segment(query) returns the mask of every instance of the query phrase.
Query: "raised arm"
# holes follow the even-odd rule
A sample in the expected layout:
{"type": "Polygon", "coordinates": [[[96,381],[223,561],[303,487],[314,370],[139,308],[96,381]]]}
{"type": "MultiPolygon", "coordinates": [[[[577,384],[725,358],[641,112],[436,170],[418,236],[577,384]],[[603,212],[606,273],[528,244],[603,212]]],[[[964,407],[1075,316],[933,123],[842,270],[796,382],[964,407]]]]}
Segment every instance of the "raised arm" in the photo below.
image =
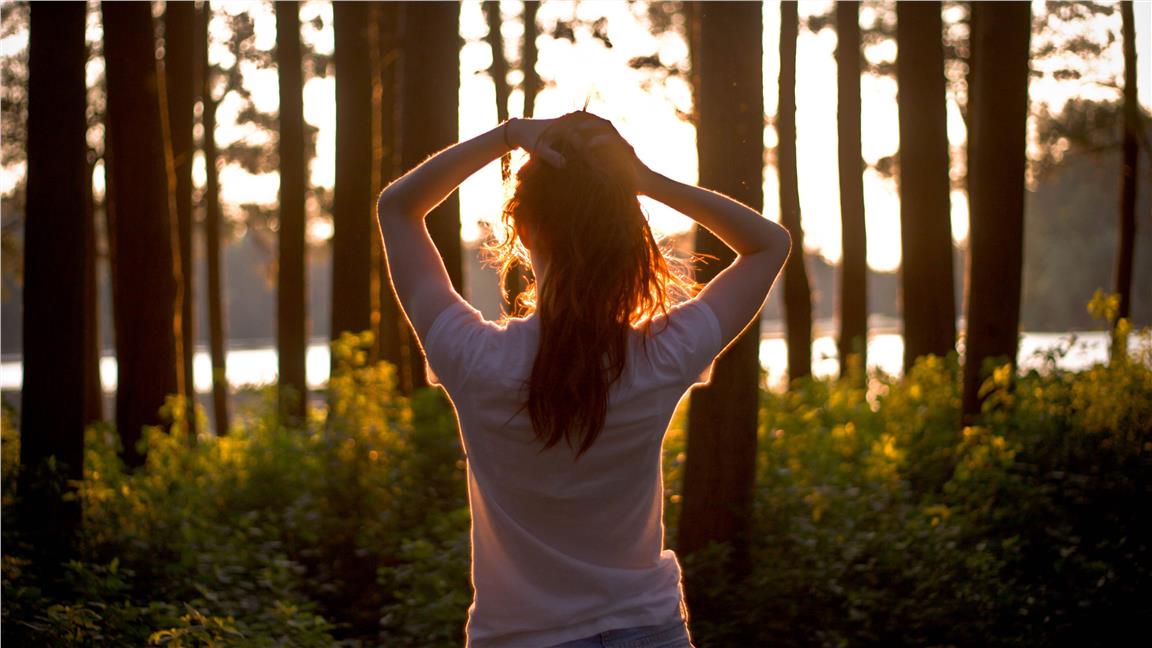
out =
{"type": "Polygon", "coordinates": [[[488,163],[516,147],[524,148],[555,165],[563,165],[563,157],[551,148],[548,133],[555,120],[528,120],[514,119],[487,132],[444,149],[390,184],[379,196],[377,206],[378,220],[383,239],[389,273],[396,294],[418,336],[423,339],[438,315],[451,304],[462,299],[453,289],[442,260],[425,227],[424,218],[466,179],[488,163]]]}
{"type": "Polygon", "coordinates": [[[738,254],[736,260],[709,282],[698,297],[707,303],[717,316],[725,341],[737,336],[759,312],[775,279],[788,256],[791,246],[790,234],[784,228],[766,219],[756,211],[724,195],[667,178],[640,164],[638,172],[638,191],[663,203],[690,217],[713,233],[738,254]]]}

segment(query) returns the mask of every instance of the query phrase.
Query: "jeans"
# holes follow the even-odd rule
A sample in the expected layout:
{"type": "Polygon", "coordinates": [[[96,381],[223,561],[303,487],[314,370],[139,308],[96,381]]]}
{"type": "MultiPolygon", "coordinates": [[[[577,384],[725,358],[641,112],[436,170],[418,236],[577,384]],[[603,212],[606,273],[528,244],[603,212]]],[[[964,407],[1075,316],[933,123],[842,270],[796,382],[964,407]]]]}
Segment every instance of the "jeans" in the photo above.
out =
{"type": "Polygon", "coordinates": [[[551,648],[693,648],[686,623],[681,619],[673,623],[662,625],[644,626],[604,631],[588,637],[559,644],[551,648]]]}

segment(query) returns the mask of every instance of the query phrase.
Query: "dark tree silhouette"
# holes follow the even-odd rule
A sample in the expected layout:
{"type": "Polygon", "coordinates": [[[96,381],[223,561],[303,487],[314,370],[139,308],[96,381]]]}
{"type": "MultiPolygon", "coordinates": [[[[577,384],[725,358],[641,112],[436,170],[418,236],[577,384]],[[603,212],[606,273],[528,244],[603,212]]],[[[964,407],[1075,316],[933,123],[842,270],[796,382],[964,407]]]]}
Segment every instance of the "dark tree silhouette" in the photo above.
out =
{"type": "Polygon", "coordinates": [[[177,286],[181,315],[180,320],[183,380],[187,407],[185,414],[191,438],[195,439],[195,393],[193,377],[193,356],[195,344],[193,306],[192,185],[192,163],[195,149],[193,137],[194,105],[197,92],[195,68],[195,5],[191,2],[170,2],[165,4],[164,25],[164,62],[167,109],[174,177],[173,192],[179,247],[180,281],[177,286]]]}
{"type": "Polygon", "coordinates": [[[842,254],[839,304],[840,334],[838,345],[841,377],[848,376],[855,356],[859,369],[858,375],[862,381],[865,375],[868,322],[866,236],[863,178],[864,164],[861,154],[861,67],[859,13],[859,2],[844,1],[836,3],[838,114],[838,149],[842,234],[842,254]]]}
{"type": "Polygon", "coordinates": [[[973,3],[969,110],[972,126],[968,149],[971,215],[967,295],[967,329],[964,374],[963,411],[968,421],[980,412],[982,399],[978,391],[986,375],[984,363],[995,358],[1015,365],[1020,304],[1025,186],[1025,131],[1028,108],[1030,5],[1014,3],[973,3]]]}
{"type": "Polygon", "coordinates": [[[104,24],[104,48],[107,70],[107,189],[118,371],[116,418],[126,464],[134,467],[143,464],[144,456],[136,447],[144,426],[162,424],[161,411],[168,395],[182,394],[178,326],[178,299],[176,278],[179,268],[173,262],[176,245],[165,158],[165,139],[160,92],[163,86],[157,67],[150,4],[103,2],[102,9],[104,24]]]}
{"type": "MultiPolygon", "coordinates": [[[[754,476],[759,385],[759,318],[752,323],[715,363],[711,385],[691,392],[682,509],[678,531],[678,550],[687,555],[697,551],[714,541],[731,543],[734,552],[731,568],[741,574],[747,566],[754,476]]],[[[702,5],[698,20],[699,40],[693,67],[698,73],[698,147],[701,186],[725,193],[757,210],[762,209],[763,146],[762,17],[759,3],[717,2],[702,5]]],[[[699,269],[697,281],[707,282],[735,259],[735,253],[705,228],[696,228],[696,251],[716,258],[699,269]]],[[[685,585],[694,614],[712,615],[706,591],[690,581],[685,585]]]]}
{"type": "MultiPolygon", "coordinates": [[[[377,89],[373,91],[374,167],[373,183],[381,189],[402,173],[400,150],[402,135],[401,123],[402,37],[402,11],[400,3],[376,3],[374,21],[377,26],[373,48],[373,75],[377,80],[377,89]]],[[[381,244],[373,245],[373,270],[380,279],[376,290],[379,298],[380,318],[377,357],[393,365],[397,370],[398,388],[405,393],[410,393],[411,383],[403,378],[412,375],[411,366],[414,358],[419,361],[419,352],[391,285],[381,244]]]]}
{"type": "Polygon", "coordinates": [[[279,401],[280,415],[286,423],[296,426],[305,420],[307,403],[306,360],[307,334],[307,313],[305,221],[306,160],[304,145],[303,84],[298,2],[280,2],[275,4],[277,27],[277,66],[279,81],[279,104],[280,212],[277,302],[277,339],[279,370],[279,401]]]}
{"type": "Polygon", "coordinates": [[[535,101],[542,84],[536,68],[538,53],[536,42],[539,32],[536,18],[540,2],[536,0],[525,0],[523,9],[524,37],[521,60],[521,66],[523,74],[524,109],[523,113],[524,117],[531,118],[534,114],[535,101]]]}
{"type": "MultiPolygon", "coordinates": [[[[502,20],[499,2],[486,2],[482,5],[488,28],[486,39],[492,54],[492,63],[489,69],[489,73],[494,83],[497,118],[498,123],[502,123],[509,118],[508,102],[511,89],[507,81],[508,65],[504,52],[504,41],[501,30],[502,20]]],[[[510,168],[508,155],[501,157],[501,169],[502,177],[506,182],[509,177],[510,168]]]]}
{"type": "Polygon", "coordinates": [[[899,177],[902,256],[902,301],[904,321],[904,368],[906,373],[919,357],[930,354],[942,356],[955,350],[956,336],[950,209],[950,189],[941,8],[940,2],[897,2],[897,67],[900,151],[899,177]]]}
{"type": "MultiPolygon", "coordinates": [[[[507,80],[508,64],[504,54],[504,41],[501,32],[502,20],[498,2],[485,2],[483,6],[488,28],[486,39],[492,52],[493,63],[490,67],[490,75],[493,79],[497,112],[497,122],[502,123],[509,118],[508,102],[511,90],[507,80]]],[[[514,313],[516,301],[523,288],[523,279],[521,269],[517,266],[505,275],[503,309],[508,313],[514,313]]],[[[502,180],[508,182],[510,175],[510,155],[504,155],[500,160],[502,180]]],[[[528,47],[526,34],[525,47],[528,47]]],[[[525,27],[528,19],[525,15],[525,27]]]]}
{"type": "Polygon", "coordinates": [[[90,182],[87,163],[85,66],[87,55],[85,39],[86,6],[82,3],[31,4],[29,55],[26,210],[24,248],[23,359],[20,456],[23,523],[35,545],[54,556],[56,565],[69,550],[69,543],[80,522],[79,501],[63,501],[43,472],[50,457],[54,457],[59,479],[78,480],[82,477],[87,390],[86,368],[95,359],[86,352],[85,321],[91,321],[91,304],[84,294],[89,283],[88,238],[93,235],[92,214],[87,205],[85,184],[90,182]]]}
{"type": "Polygon", "coordinates": [[[220,231],[221,213],[217,167],[218,155],[215,140],[215,119],[216,103],[213,93],[213,77],[208,61],[209,24],[212,13],[210,3],[206,0],[199,11],[198,39],[202,46],[200,52],[203,77],[202,98],[203,146],[206,171],[206,182],[203,196],[205,227],[205,261],[207,268],[205,289],[208,297],[208,312],[210,351],[212,374],[212,391],[215,431],[218,436],[224,436],[229,429],[228,386],[226,375],[224,312],[221,280],[220,231]]]}
{"type": "MultiPolygon", "coordinates": [[[[410,3],[403,6],[404,53],[403,96],[404,134],[401,149],[402,166],[406,169],[412,168],[434,153],[458,141],[459,49],[459,6],[454,3],[410,3]]],[[[464,295],[459,203],[458,194],[454,192],[429,215],[426,221],[430,235],[443,259],[452,284],[456,291],[464,295]]],[[[414,355],[407,375],[402,375],[402,384],[416,388],[426,385],[423,360],[414,355]]]]}
{"type": "Polygon", "coordinates": [[[805,261],[797,171],[795,104],[796,66],[796,45],[799,23],[797,2],[785,0],[781,5],[779,102],[776,126],[778,135],[777,164],[780,180],[780,223],[790,232],[792,240],[792,252],[785,264],[783,272],[784,284],[783,296],[788,354],[788,374],[790,382],[811,375],[812,319],[811,293],[805,261]]]}
{"type": "MultiPolygon", "coordinates": [[[[368,3],[334,3],[333,15],[335,36],[336,104],[336,151],[332,249],[332,315],[331,336],[334,341],[345,332],[359,333],[373,328],[372,259],[372,245],[376,244],[371,172],[372,158],[372,93],[371,63],[367,55],[369,18],[368,3]]],[[[332,369],[338,365],[334,355],[332,369]]]]}
{"type": "MultiPolygon", "coordinates": [[[[1122,149],[1123,155],[1118,246],[1115,270],[1115,289],[1120,298],[1117,318],[1129,318],[1131,310],[1131,296],[1133,257],[1136,233],[1136,199],[1139,151],[1137,138],[1141,130],[1140,110],[1138,100],[1136,51],[1135,46],[1135,28],[1132,1],[1126,0],[1121,3],[1123,53],[1125,68],[1123,96],[1124,131],[1122,149]]],[[[1112,348],[1113,358],[1126,356],[1127,351],[1121,337],[1117,335],[1112,348]]]]}

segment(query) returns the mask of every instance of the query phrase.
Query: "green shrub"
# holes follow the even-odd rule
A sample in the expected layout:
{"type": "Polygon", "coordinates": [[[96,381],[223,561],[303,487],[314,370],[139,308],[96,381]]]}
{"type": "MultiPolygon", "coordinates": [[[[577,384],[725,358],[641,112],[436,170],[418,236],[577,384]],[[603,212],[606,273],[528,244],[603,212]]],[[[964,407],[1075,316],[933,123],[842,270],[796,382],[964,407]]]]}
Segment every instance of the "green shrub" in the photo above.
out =
{"type": "MultiPolygon", "coordinates": [[[[747,574],[726,571],[726,544],[680,558],[685,568],[723,614],[693,616],[692,630],[699,646],[968,646],[1110,645],[1150,615],[1152,568],[1147,505],[1152,485],[1152,332],[1130,336],[1134,357],[1076,372],[1057,370],[1054,363],[1015,377],[1003,367],[986,383],[986,409],[974,427],[960,423],[960,375],[956,358],[923,358],[903,380],[877,373],[864,387],[854,381],[812,380],[787,393],[763,392],[753,525],[752,568],[747,574]]],[[[345,645],[460,646],[469,602],[469,521],[464,462],[454,414],[438,389],[398,396],[391,367],[366,363],[371,338],[347,336],[332,348],[339,367],[330,383],[331,411],[314,410],[304,424],[290,429],[279,424],[274,391],[250,393],[229,437],[190,439],[159,428],[146,431],[147,465],[129,473],[117,457],[117,434],[105,424],[87,430],[85,478],[75,487],[85,511],[78,558],[52,571],[36,560],[13,517],[19,438],[11,411],[3,410],[3,638],[17,645],[320,646],[345,645]]],[[[680,408],[665,439],[665,527],[669,546],[675,546],[685,445],[685,408],[680,408]]]]}

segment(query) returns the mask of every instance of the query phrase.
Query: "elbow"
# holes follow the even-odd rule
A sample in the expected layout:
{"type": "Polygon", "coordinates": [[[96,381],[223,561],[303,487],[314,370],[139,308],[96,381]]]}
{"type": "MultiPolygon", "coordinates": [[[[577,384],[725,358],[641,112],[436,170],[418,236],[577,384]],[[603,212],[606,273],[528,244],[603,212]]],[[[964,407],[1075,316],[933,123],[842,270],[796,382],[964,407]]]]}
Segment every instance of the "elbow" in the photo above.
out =
{"type": "Polygon", "coordinates": [[[785,228],[781,226],[776,226],[777,247],[782,250],[785,259],[791,255],[792,249],[792,237],[790,232],[785,228]]]}
{"type": "Polygon", "coordinates": [[[790,254],[792,243],[792,238],[790,232],[782,226],[761,216],[764,226],[755,246],[755,252],[764,252],[786,257],[790,254]]]}
{"type": "Polygon", "coordinates": [[[393,189],[394,187],[391,185],[381,192],[377,199],[376,208],[377,217],[383,231],[387,231],[389,224],[402,219],[403,215],[407,212],[405,206],[393,189]]]}

